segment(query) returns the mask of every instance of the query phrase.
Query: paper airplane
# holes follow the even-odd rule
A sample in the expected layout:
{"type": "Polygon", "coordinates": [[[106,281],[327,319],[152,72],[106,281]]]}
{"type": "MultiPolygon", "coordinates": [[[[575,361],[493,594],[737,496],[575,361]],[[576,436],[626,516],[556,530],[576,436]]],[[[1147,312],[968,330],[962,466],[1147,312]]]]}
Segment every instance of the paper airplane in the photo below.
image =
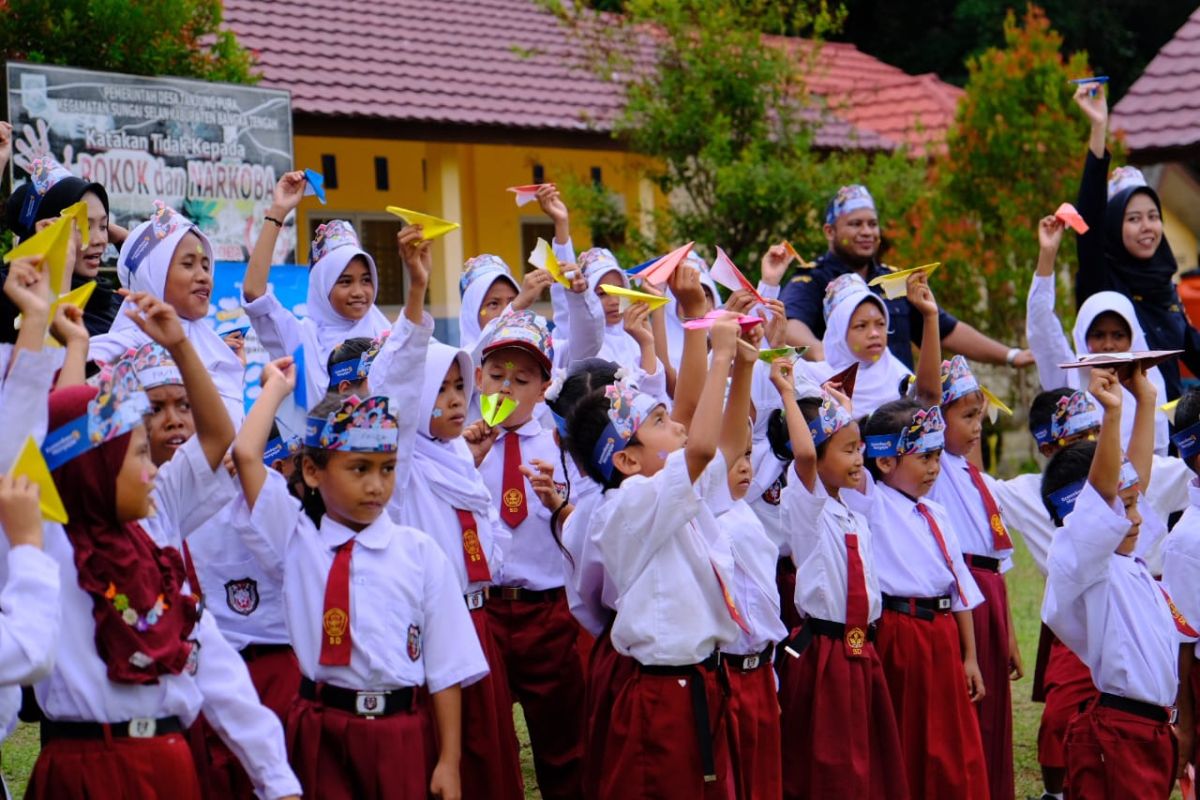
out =
{"type": "Polygon", "coordinates": [[[655,286],[661,286],[666,284],[675,270],[691,251],[695,242],[690,242],[665,255],[660,258],[643,271],[637,273],[639,277],[655,286]]]}
{"type": "Polygon", "coordinates": [[[736,266],[724,251],[718,245],[717,249],[717,256],[712,265],[709,272],[713,280],[732,291],[744,290],[751,294],[760,305],[766,302],[758,292],[755,285],[751,283],[736,266]]]}
{"type": "Polygon", "coordinates": [[[51,291],[56,294],[61,291],[66,270],[66,262],[71,241],[70,233],[73,217],[59,217],[55,222],[20,243],[3,257],[4,263],[10,263],[15,259],[28,256],[44,256],[43,269],[47,269],[51,291]]]}
{"type": "Polygon", "coordinates": [[[1168,351],[1150,351],[1094,354],[1082,357],[1078,361],[1059,364],[1059,368],[1064,369],[1090,368],[1097,367],[1114,369],[1121,380],[1130,376],[1134,367],[1141,364],[1143,369],[1148,369],[1179,355],[1183,350],[1170,350],[1168,351]]]}
{"type": "Polygon", "coordinates": [[[655,310],[669,303],[669,298],[609,284],[603,284],[599,287],[607,294],[628,299],[630,303],[643,302],[649,306],[651,311],[655,310]]]}
{"type": "Polygon", "coordinates": [[[829,377],[825,382],[839,384],[839,390],[848,397],[852,399],[859,367],[859,362],[856,361],[848,367],[836,374],[829,377]]]}
{"type": "Polygon", "coordinates": [[[26,440],[11,468],[11,475],[25,477],[38,486],[40,492],[39,505],[43,519],[63,524],[68,523],[68,516],[59,493],[55,485],[44,457],[34,438],[30,436],[26,440]]]}
{"type": "Polygon", "coordinates": [[[896,299],[907,295],[907,280],[910,275],[919,272],[930,274],[940,266],[940,261],[879,276],[868,282],[868,286],[882,286],[886,299],[896,299]]]}
{"type": "Polygon", "coordinates": [[[76,226],[79,230],[82,244],[85,248],[90,240],[90,233],[88,215],[88,207],[86,201],[80,201],[63,210],[59,216],[71,218],[75,220],[76,226]]]}
{"type": "Polygon", "coordinates": [[[765,363],[770,364],[780,358],[792,356],[793,361],[803,355],[810,348],[806,347],[794,347],[788,346],[759,350],[758,358],[765,363]]]}
{"type": "Polygon", "coordinates": [[[808,262],[803,258],[801,257],[789,240],[783,240],[782,244],[787,251],[798,263],[801,268],[809,269],[815,267],[815,262],[808,262]]]}
{"type": "Polygon", "coordinates": [[[536,200],[536,196],[539,189],[549,184],[531,184],[527,185],[508,187],[507,191],[515,193],[515,201],[517,206],[521,207],[536,200]]]}
{"type": "Polygon", "coordinates": [[[571,279],[566,276],[560,266],[551,246],[546,240],[539,238],[535,247],[528,258],[528,263],[537,268],[548,271],[555,281],[567,288],[571,288],[571,279]]]}
{"type": "MultiPolygon", "coordinates": [[[[1095,76],[1076,79],[1072,79],[1070,82],[1075,85],[1097,84],[1106,84],[1110,81],[1108,76],[1095,76]]],[[[1095,97],[1098,93],[1100,86],[1094,85],[1089,89],[1089,96],[1095,97]]]]}
{"type": "Polygon", "coordinates": [[[1063,202],[1053,214],[1056,218],[1081,235],[1087,233],[1089,227],[1077,209],[1071,203],[1063,202]]]}
{"type": "Polygon", "coordinates": [[[426,214],[405,209],[395,206],[387,206],[386,211],[404,220],[410,224],[423,226],[422,239],[427,240],[434,239],[445,235],[461,227],[459,224],[426,214]]]}
{"type": "Polygon", "coordinates": [[[1163,412],[1170,424],[1174,426],[1176,412],[1179,402],[1178,398],[1159,406],[1159,411],[1163,412]]]}
{"type": "Polygon", "coordinates": [[[315,196],[322,205],[326,205],[326,196],[323,175],[311,169],[306,168],[304,171],[306,182],[306,186],[303,193],[304,196],[315,196]]]}
{"type": "Polygon", "coordinates": [[[519,403],[510,397],[504,396],[497,393],[480,396],[480,410],[483,421],[490,427],[496,427],[511,415],[519,403]]]}
{"type": "MultiPolygon", "coordinates": [[[[702,317],[684,322],[683,327],[688,330],[706,330],[712,327],[714,323],[723,317],[727,312],[715,309],[702,317]]],[[[741,315],[735,320],[744,331],[748,331],[759,325],[765,324],[761,318],[752,316],[741,315]]]]}
{"type": "Polygon", "coordinates": [[[308,410],[307,384],[304,347],[301,343],[293,353],[293,360],[295,367],[296,377],[295,386],[293,390],[293,396],[295,404],[302,410],[308,410]]]}
{"type": "Polygon", "coordinates": [[[1012,416],[1013,412],[1009,407],[999,400],[997,396],[981,384],[980,389],[987,403],[986,412],[990,422],[995,423],[998,417],[998,412],[1002,412],[1008,416],[1012,416]]]}

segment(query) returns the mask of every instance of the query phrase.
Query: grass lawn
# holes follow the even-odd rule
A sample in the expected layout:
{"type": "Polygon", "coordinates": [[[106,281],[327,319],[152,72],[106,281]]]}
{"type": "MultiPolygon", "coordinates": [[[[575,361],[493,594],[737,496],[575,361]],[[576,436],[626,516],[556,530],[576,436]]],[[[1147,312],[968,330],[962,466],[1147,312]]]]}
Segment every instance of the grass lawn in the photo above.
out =
{"type": "MultiPolygon", "coordinates": [[[[1007,575],[1014,622],[1017,628],[1026,674],[1013,688],[1014,742],[1014,760],[1018,800],[1031,796],[1041,796],[1041,778],[1036,756],[1036,737],[1042,706],[1029,700],[1038,637],[1043,581],[1018,538],[1015,566],[1007,575]]],[[[39,747],[36,726],[22,724],[3,745],[3,774],[14,796],[18,798],[22,796],[39,747]]],[[[516,725],[521,744],[521,757],[528,798],[540,798],[536,785],[523,715],[518,706],[515,710],[516,725]]]]}

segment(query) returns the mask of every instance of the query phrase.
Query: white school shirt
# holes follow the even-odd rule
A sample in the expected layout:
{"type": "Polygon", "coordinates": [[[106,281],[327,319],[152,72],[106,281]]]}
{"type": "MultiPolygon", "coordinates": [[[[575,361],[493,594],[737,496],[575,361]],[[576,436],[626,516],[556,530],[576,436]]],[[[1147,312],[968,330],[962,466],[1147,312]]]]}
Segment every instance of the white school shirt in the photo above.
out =
{"type": "Polygon", "coordinates": [[[170,460],[159,467],[152,494],[155,511],[154,516],[140,521],[141,526],[157,541],[182,550],[182,542],[211,520],[240,493],[237,482],[230,478],[223,464],[218,464],[216,471],[211,468],[197,436],[193,435],[178,448],[170,460]]]}
{"type": "MultiPolygon", "coordinates": [[[[565,370],[574,362],[599,355],[604,342],[604,313],[598,298],[590,290],[577,295],[556,281],[549,287],[554,318],[553,336],[555,352],[555,366],[565,370]]],[[[565,244],[559,244],[555,239],[551,242],[553,253],[560,264],[577,262],[572,240],[568,239],[565,244]]]]}
{"type": "MultiPolygon", "coordinates": [[[[563,587],[565,582],[563,559],[550,527],[552,511],[544,506],[533,491],[528,479],[522,476],[528,514],[517,528],[511,528],[500,517],[497,524],[509,533],[512,541],[499,570],[494,570],[492,575],[495,585],[522,588],[537,591],[563,587]]],[[[554,466],[553,480],[565,488],[560,451],[554,441],[552,428],[544,426],[535,413],[535,417],[515,430],[503,430],[480,465],[479,472],[492,497],[499,516],[503,493],[504,450],[509,436],[520,436],[521,464],[531,465],[534,459],[542,460],[554,466]]]]}
{"type": "Polygon", "coordinates": [[[1042,608],[1042,619],[1060,640],[1071,649],[1090,670],[1094,685],[1103,692],[1165,707],[1175,704],[1178,687],[1178,645],[1189,640],[1178,631],[1161,588],[1139,559],[1114,553],[1130,527],[1119,499],[1108,505],[1088,482],[1078,496],[1074,510],[1056,534],[1050,549],[1046,590],[1042,608]]]}
{"type": "Polygon", "coordinates": [[[1011,547],[1001,550],[995,549],[990,519],[985,509],[982,498],[970,476],[967,459],[943,450],[941,456],[941,471],[928,496],[944,508],[964,553],[999,559],[1001,574],[1013,567],[1011,547]]]}
{"type": "Polygon", "coordinates": [[[849,533],[857,534],[859,554],[862,562],[869,608],[868,622],[875,622],[882,614],[882,598],[875,560],[873,535],[866,516],[849,508],[842,502],[830,496],[819,477],[815,480],[813,492],[793,472],[782,494],[783,527],[790,533],[792,558],[796,564],[798,577],[794,600],[800,615],[845,624],[848,586],[848,568],[845,536],[849,533]]]}
{"type": "Polygon", "coordinates": [[[752,633],[747,633],[739,628],[736,641],[721,649],[727,653],[738,655],[752,655],[760,653],[769,645],[783,641],[789,634],[780,617],[780,600],[775,578],[779,550],[768,537],[762,525],[744,500],[733,501],[728,492],[726,461],[718,454],[712,463],[719,465],[720,471],[709,485],[712,490],[712,500],[706,499],[725,535],[733,554],[732,594],[738,609],[752,633]]]}
{"type": "Polygon", "coordinates": [[[791,462],[782,462],[775,455],[765,438],[752,444],[753,479],[745,500],[762,525],[767,536],[775,545],[781,559],[791,556],[791,545],[787,531],[784,525],[781,507],[782,490],[788,478],[787,471],[791,462]]]}
{"type": "Polygon", "coordinates": [[[252,512],[243,501],[235,514],[235,524],[251,549],[282,564],[286,616],[289,631],[302,674],[312,680],[354,690],[382,691],[425,685],[432,694],[456,685],[471,685],[489,671],[451,566],[435,541],[419,530],[395,524],[386,513],[358,533],[324,516],[319,531],[290,493],[282,476],[270,470],[252,512]],[[320,665],[325,588],[337,548],[354,537],[350,569],[350,626],[352,647],[349,666],[320,665]]]}
{"type": "Polygon", "coordinates": [[[1167,537],[1163,549],[1164,560],[1162,579],[1178,609],[1193,627],[1200,621],[1200,488],[1194,480],[1189,487],[1190,505],[1167,537]]]}
{"type": "Polygon", "coordinates": [[[872,545],[876,572],[881,592],[890,596],[923,598],[949,596],[953,612],[971,610],[983,602],[983,597],[963,559],[959,541],[943,507],[935,501],[924,497],[920,502],[929,509],[942,534],[953,565],[952,573],[924,516],[917,510],[916,503],[903,494],[881,482],[875,482],[868,474],[865,494],[849,490],[839,493],[849,509],[865,515],[874,534],[872,545]],[[955,576],[966,600],[964,604],[955,585],[955,576]]]}
{"type": "Polygon", "coordinates": [[[984,480],[1002,511],[1003,518],[1010,534],[1019,535],[1024,542],[1039,572],[1045,577],[1047,571],[1046,563],[1050,546],[1056,527],[1042,500],[1042,473],[1023,473],[1010,479],[999,480],[984,472],[984,480]]]}
{"type": "Polygon", "coordinates": [[[732,586],[733,556],[722,530],[701,498],[703,488],[691,485],[684,450],[670,453],[662,470],[650,477],[637,475],[625,478],[619,488],[607,490],[586,521],[591,536],[594,531],[605,569],[617,590],[611,639],[616,650],[644,664],[676,666],[700,663],[719,648],[724,649],[736,641],[739,630],[726,605],[715,569],[719,569],[726,588],[732,586]]]}
{"type": "Polygon", "coordinates": [[[618,590],[605,570],[603,560],[596,541],[596,536],[600,531],[590,528],[588,521],[594,508],[603,498],[595,482],[587,481],[597,488],[593,491],[587,491],[576,499],[574,478],[572,480],[572,498],[575,508],[564,524],[561,535],[563,547],[569,555],[569,560],[564,554],[565,586],[569,609],[580,625],[595,637],[600,637],[613,618],[618,590]]]}

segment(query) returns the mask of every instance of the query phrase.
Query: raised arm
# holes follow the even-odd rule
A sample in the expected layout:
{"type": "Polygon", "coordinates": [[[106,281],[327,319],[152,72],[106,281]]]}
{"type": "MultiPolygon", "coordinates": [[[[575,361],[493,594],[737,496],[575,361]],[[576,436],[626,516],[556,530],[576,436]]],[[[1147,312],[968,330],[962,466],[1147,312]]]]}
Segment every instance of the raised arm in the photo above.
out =
{"type": "Polygon", "coordinates": [[[732,370],[732,378],[722,424],[719,446],[727,465],[732,465],[745,452],[748,436],[754,364],[758,361],[759,344],[763,337],[763,326],[759,325],[737,340],[736,353],[732,370]]]}
{"type": "MultiPolygon", "coordinates": [[[[688,426],[705,383],[708,335],[708,331],[685,329],[683,349],[675,389],[671,418],[688,426]]],[[[695,318],[704,315],[705,303],[698,270],[680,266],[671,276],[670,289],[676,298],[679,309],[685,318],[695,318]]]]}
{"type": "Polygon", "coordinates": [[[9,364],[10,372],[17,359],[19,351],[39,352],[43,347],[49,318],[50,292],[47,273],[43,269],[44,261],[43,257],[26,257],[15,259],[9,266],[9,272],[4,284],[4,292],[22,314],[22,323],[9,364]]]}
{"type": "Polygon", "coordinates": [[[233,458],[248,508],[253,509],[267,476],[267,469],[263,462],[264,451],[278,410],[284,399],[293,391],[297,378],[295,366],[289,356],[264,365],[261,392],[244,421],[234,443],[233,458]]]}
{"type": "Polygon", "coordinates": [[[1042,218],[1039,224],[1039,252],[1036,269],[1027,298],[1026,335],[1035,359],[1040,383],[1043,390],[1074,386],[1077,376],[1059,368],[1058,364],[1075,361],[1075,355],[1059,320],[1055,306],[1056,288],[1055,265],[1065,225],[1053,215],[1042,218]]]}
{"type": "Polygon", "coordinates": [[[1110,505],[1118,497],[1122,459],[1120,430],[1122,391],[1115,372],[1109,369],[1091,368],[1089,390],[1103,409],[1103,416],[1096,449],[1089,472],[1088,481],[1105,502],[1110,505]]]}
{"type": "Polygon", "coordinates": [[[773,360],[771,368],[771,382],[780,395],[792,449],[795,473],[809,492],[814,491],[817,475],[817,456],[811,433],[796,400],[794,380],[794,366],[790,358],[785,357],[773,360]]]}
{"type": "Polygon", "coordinates": [[[266,213],[243,279],[243,294],[247,302],[252,302],[266,293],[269,271],[273,257],[275,246],[285,218],[300,205],[306,183],[304,172],[292,171],[281,176],[274,190],[272,204],[266,213]]]}
{"type": "Polygon", "coordinates": [[[407,225],[396,235],[401,255],[408,273],[409,285],[404,314],[413,325],[422,325],[424,318],[424,307],[428,281],[432,268],[432,240],[422,240],[422,225],[407,225]]]}
{"type": "Polygon", "coordinates": [[[942,394],[941,383],[941,363],[942,359],[941,342],[938,332],[938,308],[932,292],[928,285],[928,276],[924,273],[915,273],[908,278],[907,286],[909,303],[922,315],[924,330],[923,342],[919,354],[916,376],[916,388],[919,402],[928,406],[940,404],[942,394]]]}
{"type": "Polygon", "coordinates": [[[1078,86],[1073,99],[1090,123],[1089,145],[1075,206],[1089,227],[1088,232],[1077,237],[1077,248],[1079,267],[1076,278],[1075,297],[1077,307],[1093,294],[1106,288],[1104,277],[1103,245],[1105,211],[1107,203],[1107,177],[1110,160],[1106,147],[1108,112],[1105,85],[1092,83],[1078,86]]]}
{"type": "Polygon", "coordinates": [[[1155,419],[1157,411],[1157,390],[1140,365],[1135,365],[1125,385],[1136,399],[1136,411],[1132,430],[1126,452],[1126,456],[1137,472],[1143,494],[1149,489],[1151,478],[1151,470],[1154,454],[1155,419]]]}
{"type": "Polygon", "coordinates": [[[690,480],[694,483],[702,474],[717,452],[719,432],[721,428],[723,404],[727,379],[736,350],[739,328],[732,318],[721,318],[711,327],[713,349],[711,361],[689,429],[685,450],[686,461],[690,480]]]}

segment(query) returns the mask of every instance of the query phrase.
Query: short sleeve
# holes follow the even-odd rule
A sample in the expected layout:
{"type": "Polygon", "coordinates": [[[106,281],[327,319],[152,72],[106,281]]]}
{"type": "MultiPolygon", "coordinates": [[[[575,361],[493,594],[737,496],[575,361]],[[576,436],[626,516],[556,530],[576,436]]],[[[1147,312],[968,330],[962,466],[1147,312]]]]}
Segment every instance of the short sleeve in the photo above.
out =
{"type": "Polygon", "coordinates": [[[1088,481],[1084,486],[1077,499],[1073,510],[1055,534],[1051,544],[1048,561],[1048,581],[1058,584],[1068,582],[1083,589],[1107,578],[1109,560],[1129,530],[1131,524],[1124,515],[1120,500],[1116,498],[1108,505],[1088,481]]]}
{"type": "Polygon", "coordinates": [[[215,515],[238,494],[238,486],[221,465],[212,470],[197,436],[193,435],[178,449],[170,460],[160,469],[154,492],[157,515],[170,522],[167,527],[177,531],[179,536],[185,539],[215,515]]]}
{"type": "Polygon", "coordinates": [[[456,685],[469,685],[478,681],[488,673],[488,667],[460,590],[460,585],[451,565],[442,551],[429,537],[422,535],[420,539],[425,569],[423,592],[424,602],[423,661],[428,689],[433,694],[456,685]]]}

